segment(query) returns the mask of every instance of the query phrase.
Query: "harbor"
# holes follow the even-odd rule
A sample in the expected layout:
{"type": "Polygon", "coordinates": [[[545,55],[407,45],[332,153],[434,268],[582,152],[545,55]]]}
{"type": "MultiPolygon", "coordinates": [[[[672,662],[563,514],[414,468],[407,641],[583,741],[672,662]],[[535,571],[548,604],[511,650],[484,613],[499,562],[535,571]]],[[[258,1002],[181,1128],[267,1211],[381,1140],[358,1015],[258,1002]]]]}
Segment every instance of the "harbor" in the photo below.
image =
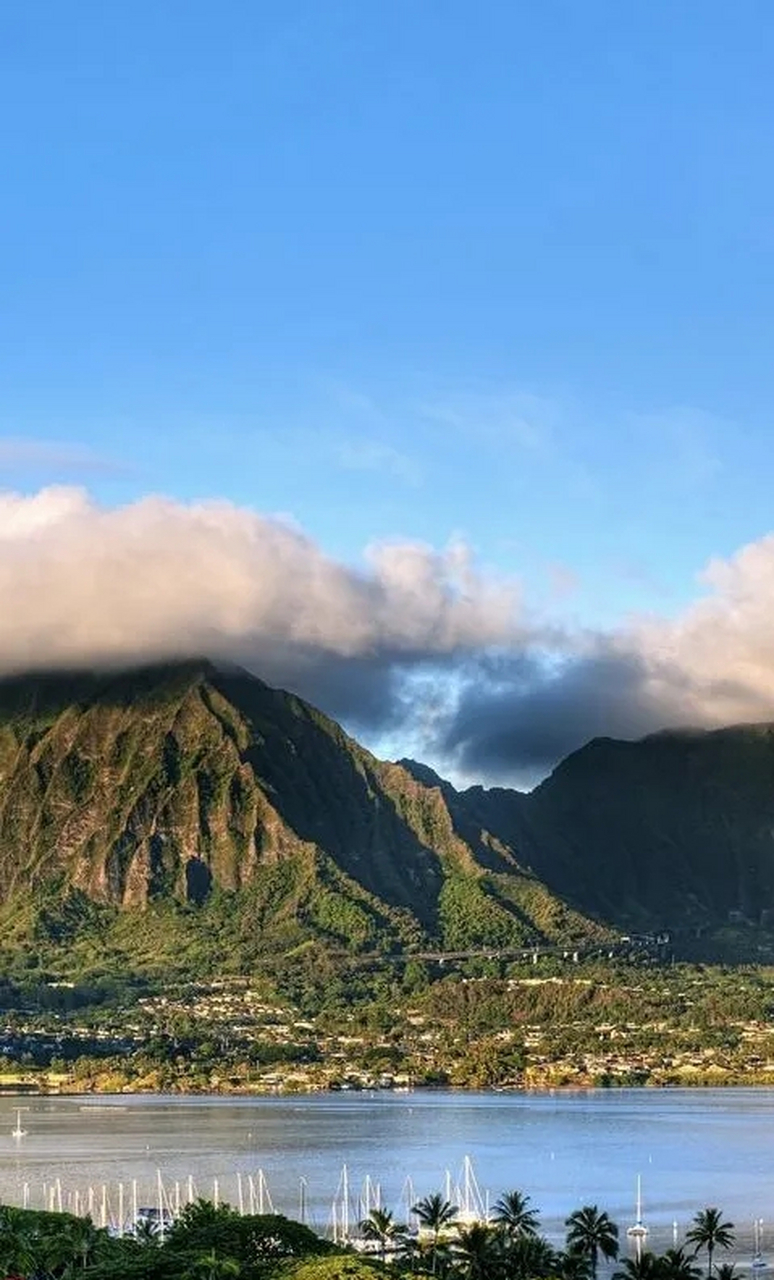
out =
{"type": "Polygon", "coordinates": [[[10,1205],[86,1216],[118,1235],[144,1222],[164,1229],[190,1203],[202,1198],[244,1214],[279,1212],[338,1242],[357,1242],[360,1222],[380,1207],[416,1231],[411,1209],[421,1198],[436,1192],[459,1208],[461,1222],[488,1221],[498,1196],[518,1187],[540,1214],[540,1229],[555,1246],[562,1242],[566,1218],[583,1204],[598,1204],[618,1225],[622,1253],[636,1256],[637,1249],[660,1251],[682,1244],[696,1211],[717,1204],[735,1225],[734,1260],[740,1270],[766,1275],[774,1229],[771,1135],[774,1130],[774,1090],[724,1090],[692,1091],[623,1090],[531,1095],[423,1093],[401,1095],[355,1094],[251,1100],[177,1098],[161,1096],[32,1100],[0,1111],[0,1199],[10,1205]]]}
{"type": "MultiPolygon", "coordinates": [[[[18,1207],[89,1217],[94,1224],[118,1236],[136,1233],[139,1227],[150,1226],[163,1236],[165,1229],[178,1218],[185,1207],[205,1198],[216,1207],[226,1204],[241,1215],[282,1213],[338,1243],[356,1243],[361,1237],[359,1226],[374,1211],[385,1207],[380,1183],[368,1173],[357,1187],[345,1163],[340,1172],[325,1222],[310,1214],[307,1179],[300,1174],[296,1204],[276,1204],[263,1168],[247,1175],[240,1172],[213,1179],[211,1184],[199,1184],[190,1173],[185,1182],[167,1180],[159,1169],[152,1183],[132,1179],[129,1183],[76,1186],[65,1186],[60,1178],[39,1185],[24,1181],[14,1202],[18,1207]]],[[[449,1169],[443,1173],[443,1198],[456,1208],[455,1222],[462,1226],[491,1220],[490,1196],[480,1190],[471,1158],[466,1156],[456,1180],[449,1169]]],[[[406,1175],[397,1214],[409,1233],[418,1234],[420,1227],[415,1208],[417,1197],[411,1175],[406,1175]]]]}
{"type": "MultiPolygon", "coordinates": [[[[323,1222],[309,1213],[307,1178],[299,1176],[296,1205],[276,1203],[263,1169],[244,1176],[241,1172],[214,1179],[210,1186],[198,1184],[191,1175],[184,1183],[166,1181],[160,1169],[152,1183],[122,1183],[68,1187],[60,1179],[38,1186],[23,1182],[17,1207],[84,1217],[113,1236],[157,1237],[161,1241],[187,1206],[208,1199],[216,1208],[225,1205],[242,1216],[280,1213],[297,1221],[336,1244],[363,1252],[397,1254],[407,1241],[429,1239],[416,1212],[416,1194],[412,1178],[407,1174],[398,1205],[385,1205],[380,1184],[368,1173],[357,1186],[347,1165],[342,1166],[327,1217],[323,1222]],[[393,1243],[381,1247],[365,1227],[375,1212],[385,1210],[399,1227],[393,1243]]],[[[458,1231],[477,1223],[493,1226],[497,1217],[489,1191],[480,1189],[471,1158],[466,1157],[456,1180],[447,1169],[439,1185],[439,1195],[456,1210],[445,1235],[452,1240],[458,1231]]],[[[680,1231],[676,1220],[665,1230],[663,1223],[651,1230],[643,1219],[640,1178],[635,1222],[620,1229],[620,1257],[639,1258],[645,1250],[658,1253],[670,1249],[686,1248],[686,1231],[680,1231]]],[[[762,1277],[774,1274],[765,1254],[765,1223],[761,1217],[735,1225],[735,1241],[729,1256],[738,1274],[762,1277]]],[[[551,1244],[558,1248],[564,1241],[558,1230],[547,1233],[551,1244]]]]}

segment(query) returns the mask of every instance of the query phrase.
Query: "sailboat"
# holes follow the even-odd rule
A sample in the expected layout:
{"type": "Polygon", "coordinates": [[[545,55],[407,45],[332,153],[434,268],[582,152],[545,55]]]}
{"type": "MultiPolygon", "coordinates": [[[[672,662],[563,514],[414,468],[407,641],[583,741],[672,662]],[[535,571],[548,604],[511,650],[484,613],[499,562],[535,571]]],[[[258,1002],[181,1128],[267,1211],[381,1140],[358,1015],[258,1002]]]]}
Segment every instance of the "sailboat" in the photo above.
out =
{"type": "Polygon", "coordinates": [[[641,1177],[638,1173],[637,1178],[636,1213],[636,1222],[627,1229],[627,1237],[640,1242],[648,1235],[648,1229],[642,1221],[641,1177]]]}
{"type": "Polygon", "coordinates": [[[459,1208],[457,1218],[461,1224],[468,1225],[475,1223],[486,1223],[489,1217],[486,1199],[479,1187],[470,1155],[465,1155],[463,1161],[462,1182],[457,1184],[455,1196],[459,1208]]]}
{"type": "Polygon", "coordinates": [[[25,1136],[26,1136],[27,1131],[21,1127],[21,1108],[16,1108],[16,1125],[11,1131],[11,1136],[15,1139],[19,1140],[25,1136]]]}

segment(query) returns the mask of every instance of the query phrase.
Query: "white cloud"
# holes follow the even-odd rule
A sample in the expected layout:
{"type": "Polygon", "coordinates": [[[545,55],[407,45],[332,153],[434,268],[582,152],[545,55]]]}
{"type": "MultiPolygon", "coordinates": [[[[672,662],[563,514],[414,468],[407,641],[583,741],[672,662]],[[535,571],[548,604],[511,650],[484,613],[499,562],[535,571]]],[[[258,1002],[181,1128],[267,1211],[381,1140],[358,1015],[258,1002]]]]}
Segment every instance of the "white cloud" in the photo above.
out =
{"type": "Polygon", "coordinates": [[[489,579],[478,572],[465,549],[455,544],[441,552],[410,542],[371,547],[362,573],[338,564],[295,527],[225,502],[205,502],[188,505],[153,496],[117,509],[99,508],[83,490],[51,487],[32,497],[0,494],[0,663],[5,670],[31,665],[204,653],[282,667],[292,676],[293,662],[317,653],[341,658],[399,660],[402,655],[445,655],[464,648],[514,640],[519,633],[518,596],[514,583],[489,579]]]}
{"type": "Polygon", "coordinates": [[[712,559],[701,576],[708,592],[673,622],[665,623],[655,618],[641,623],[621,638],[645,657],[653,668],[654,687],[663,686],[665,699],[678,687],[694,709],[697,719],[714,723],[774,716],[774,533],[742,548],[731,559],[712,559]]]}

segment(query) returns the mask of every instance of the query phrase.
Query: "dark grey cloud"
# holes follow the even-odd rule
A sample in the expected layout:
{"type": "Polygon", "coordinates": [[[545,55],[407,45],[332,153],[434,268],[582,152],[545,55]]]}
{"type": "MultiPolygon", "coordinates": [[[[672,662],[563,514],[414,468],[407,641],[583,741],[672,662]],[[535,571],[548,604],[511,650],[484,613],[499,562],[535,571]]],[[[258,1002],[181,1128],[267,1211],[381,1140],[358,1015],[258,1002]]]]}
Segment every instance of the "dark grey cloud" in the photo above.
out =
{"type": "Polygon", "coordinates": [[[538,655],[482,661],[466,680],[462,692],[445,725],[443,735],[437,746],[441,755],[461,776],[482,777],[506,785],[530,785],[551,770],[561,759],[598,735],[632,740],[660,728],[696,719],[696,709],[689,697],[675,696],[669,702],[654,689],[651,668],[640,654],[617,652],[599,643],[592,655],[576,658],[549,659],[538,655]]]}
{"type": "Polygon", "coordinates": [[[288,689],[318,707],[331,717],[340,722],[355,736],[377,737],[396,730],[403,721],[405,713],[401,692],[403,663],[394,655],[382,653],[368,657],[345,658],[323,653],[276,652],[257,661],[254,650],[244,652],[240,657],[241,663],[270,684],[288,689]]]}

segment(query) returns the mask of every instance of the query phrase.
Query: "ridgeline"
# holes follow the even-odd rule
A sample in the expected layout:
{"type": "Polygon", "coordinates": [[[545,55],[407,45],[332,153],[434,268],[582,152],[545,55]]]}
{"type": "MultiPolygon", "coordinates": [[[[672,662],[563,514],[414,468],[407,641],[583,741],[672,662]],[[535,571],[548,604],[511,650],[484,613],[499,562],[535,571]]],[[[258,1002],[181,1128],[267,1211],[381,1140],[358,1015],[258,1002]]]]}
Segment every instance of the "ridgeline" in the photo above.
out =
{"type": "Polygon", "coordinates": [[[457,791],[422,765],[381,763],[316,709],[242,671],[198,661],[121,672],[31,675],[0,681],[0,1003],[3,1088],[263,1090],[425,1082],[465,1085],[769,1081],[774,1052],[772,974],[762,969],[725,975],[662,967],[673,959],[769,962],[774,865],[774,731],[768,726],[656,735],[635,743],[595,741],[566,760],[530,795],[503,789],[457,791]]]}
{"type": "Polygon", "coordinates": [[[264,957],[279,958],[313,942],[345,956],[455,955],[536,947],[600,948],[627,935],[667,934],[688,954],[747,959],[772,955],[768,928],[774,902],[774,729],[768,725],[699,732],[662,733],[634,743],[598,739],[569,757],[532,793],[475,787],[461,793],[415,762],[382,763],[312,706],[244,672],[198,661],[121,672],[30,675],[0,681],[0,906],[5,951],[51,943],[81,966],[99,950],[125,970],[157,970],[189,976],[247,971],[264,957]]]}

